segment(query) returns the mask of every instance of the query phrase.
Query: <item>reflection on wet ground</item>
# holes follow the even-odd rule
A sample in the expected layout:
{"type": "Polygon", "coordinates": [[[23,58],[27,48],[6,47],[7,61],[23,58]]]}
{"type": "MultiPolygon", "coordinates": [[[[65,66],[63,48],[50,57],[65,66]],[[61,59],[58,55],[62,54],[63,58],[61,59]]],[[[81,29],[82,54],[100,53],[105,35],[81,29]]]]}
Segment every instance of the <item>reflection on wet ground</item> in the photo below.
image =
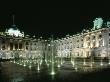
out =
{"type": "Polygon", "coordinates": [[[20,65],[16,63],[10,62],[1,62],[0,73],[0,78],[1,82],[86,82],[95,81],[100,82],[98,81],[103,82],[110,81],[109,76],[106,74],[110,74],[110,70],[109,66],[104,63],[104,65],[106,65],[101,67],[98,62],[93,65],[95,66],[92,66],[92,67],[88,65],[84,66],[81,66],[80,63],[76,66],[73,67],[70,62],[66,61],[68,62],[66,62],[59,68],[55,67],[55,75],[51,75],[50,72],[51,71],[49,67],[43,62],[41,66],[40,65],[40,70],[38,70],[38,65],[32,63],[32,66],[31,67],[27,66],[20,65]]]}

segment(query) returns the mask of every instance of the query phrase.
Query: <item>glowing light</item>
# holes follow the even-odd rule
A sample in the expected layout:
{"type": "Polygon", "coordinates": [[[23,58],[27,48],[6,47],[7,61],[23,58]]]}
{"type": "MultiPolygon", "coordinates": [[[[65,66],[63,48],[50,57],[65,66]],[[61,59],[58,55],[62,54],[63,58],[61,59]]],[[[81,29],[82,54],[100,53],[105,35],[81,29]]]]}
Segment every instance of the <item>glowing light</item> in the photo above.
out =
{"type": "Polygon", "coordinates": [[[73,62],[75,61],[71,61],[71,62],[74,68],[75,63],[73,62]]]}
{"type": "Polygon", "coordinates": [[[12,36],[15,35],[13,36],[19,37],[17,36],[25,37],[23,36],[25,35],[18,30],[19,29],[15,30],[13,28],[9,28],[11,29],[6,30],[6,34],[7,33],[12,36]]]}
{"type": "Polygon", "coordinates": [[[22,63],[19,64],[22,65],[22,63]]]}
{"type": "Polygon", "coordinates": [[[25,62],[23,66],[25,67],[26,66],[25,62]]]}
{"type": "Polygon", "coordinates": [[[92,62],[90,66],[93,67],[93,66],[92,62]]]}
{"type": "Polygon", "coordinates": [[[47,63],[48,68],[49,66],[49,64],[47,63]]]}
{"type": "Polygon", "coordinates": [[[55,72],[53,71],[52,70],[51,75],[55,75],[55,72]]]}
{"type": "Polygon", "coordinates": [[[15,64],[15,59],[14,62],[15,64]]]}
{"type": "Polygon", "coordinates": [[[75,67],[76,72],[79,70],[77,69],[79,68],[75,67]]]}
{"type": "Polygon", "coordinates": [[[29,66],[30,70],[32,66],[30,64],[29,66]]]}
{"type": "Polygon", "coordinates": [[[39,72],[40,68],[39,63],[37,69],[39,72]]]}
{"type": "Polygon", "coordinates": [[[83,65],[86,65],[86,61],[84,57],[84,60],[83,65]]]}
{"type": "Polygon", "coordinates": [[[58,68],[61,67],[59,64],[57,66],[58,68]]]}
{"type": "Polygon", "coordinates": [[[103,62],[101,58],[101,60],[100,65],[103,66],[103,62]]]}
{"type": "Polygon", "coordinates": [[[99,64],[102,66],[103,66],[103,63],[99,64]]]}
{"type": "Polygon", "coordinates": [[[42,59],[40,62],[40,66],[42,63],[42,59]]]}

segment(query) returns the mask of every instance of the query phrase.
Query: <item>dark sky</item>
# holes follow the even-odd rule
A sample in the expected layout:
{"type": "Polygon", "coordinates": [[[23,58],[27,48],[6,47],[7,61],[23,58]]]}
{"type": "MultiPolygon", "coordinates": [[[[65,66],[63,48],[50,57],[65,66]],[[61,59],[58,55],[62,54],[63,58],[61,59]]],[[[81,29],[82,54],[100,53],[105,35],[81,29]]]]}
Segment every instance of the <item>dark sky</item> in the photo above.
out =
{"type": "Polygon", "coordinates": [[[52,5],[54,4],[43,6],[39,5],[39,3],[35,2],[30,2],[26,1],[18,2],[20,0],[13,2],[4,2],[0,3],[0,30],[5,30],[6,28],[10,28],[10,27],[12,24],[12,16],[14,13],[15,17],[15,23],[18,27],[19,29],[23,31],[27,34],[34,35],[34,34],[38,36],[38,37],[42,36],[48,38],[46,37],[51,37],[51,35],[54,35],[55,38],[58,37],[60,38],[66,36],[64,35],[70,34],[70,35],[74,34],[78,32],[81,32],[83,28],[87,29],[92,28],[93,24],[92,20],[93,21],[96,17],[101,17],[105,19],[106,20],[110,19],[110,11],[109,13],[107,9],[103,9],[99,7],[98,8],[98,9],[92,7],[86,6],[81,5],[73,6],[75,4],[69,6],[66,4],[60,5],[62,4],[56,5],[52,5]],[[105,14],[102,13],[104,12],[105,14]]]}

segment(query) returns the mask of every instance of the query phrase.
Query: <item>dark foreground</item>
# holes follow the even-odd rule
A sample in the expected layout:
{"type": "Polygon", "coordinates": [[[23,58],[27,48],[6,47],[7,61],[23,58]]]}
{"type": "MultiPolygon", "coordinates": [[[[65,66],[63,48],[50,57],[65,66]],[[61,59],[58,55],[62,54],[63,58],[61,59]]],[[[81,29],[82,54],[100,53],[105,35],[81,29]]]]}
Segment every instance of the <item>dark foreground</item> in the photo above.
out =
{"type": "Polygon", "coordinates": [[[1,62],[0,71],[0,82],[110,82],[110,68],[102,69],[104,70],[100,69],[97,71],[95,71],[87,73],[75,71],[74,69],[64,67],[59,69],[59,71],[58,69],[55,75],[50,75],[49,70],[44,66],[41,67],[43,68],[39,71],[35,70],[37,69],[36,67],[29,69],[28,67],[24,67],[13,63],[7,62],[1,62]]]}

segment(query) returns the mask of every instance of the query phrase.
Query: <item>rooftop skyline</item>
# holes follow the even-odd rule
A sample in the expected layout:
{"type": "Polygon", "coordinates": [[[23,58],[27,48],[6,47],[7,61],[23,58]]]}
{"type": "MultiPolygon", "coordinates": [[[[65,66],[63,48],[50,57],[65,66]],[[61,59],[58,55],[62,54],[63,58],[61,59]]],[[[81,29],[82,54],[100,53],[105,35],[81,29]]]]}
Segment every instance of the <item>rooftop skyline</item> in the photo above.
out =
{"type": "Polygon", "coordinates": [[[109,15],[106,15],[106,16],[101,13],[102,12],[106,11],[102,9],[100,13],[100,10],[98,10],[94,15],[94,10],[92,9],[83,8],[79,7],[77,10],[75,7],[59,7],[61,6],[55,7],[46,7],[46,6],[42,8],[31,2],[27,2],[29,1],[25,2],[10,2],[8,3],[4,2],[4,3],[0,5],[0,29],[1,27],[0,31],[3,30],[7,29],[5,28],[10,28],[13,23],[12,20],[12,16],[14,13],[15,17],[15,23],[19,29],[25,32],[25,34],[40,36],[48,38],[49,37],[52,35],[55,37],[59,37],[60,38],[66,36],[68,34],[72,35],[78,33],[76,32],[80,32],[84,29],[88,29],[93,27],[93,20],[98,17],[102,17],[105,20],[110,20],[109,12],[105,13],[109,15]]]}

